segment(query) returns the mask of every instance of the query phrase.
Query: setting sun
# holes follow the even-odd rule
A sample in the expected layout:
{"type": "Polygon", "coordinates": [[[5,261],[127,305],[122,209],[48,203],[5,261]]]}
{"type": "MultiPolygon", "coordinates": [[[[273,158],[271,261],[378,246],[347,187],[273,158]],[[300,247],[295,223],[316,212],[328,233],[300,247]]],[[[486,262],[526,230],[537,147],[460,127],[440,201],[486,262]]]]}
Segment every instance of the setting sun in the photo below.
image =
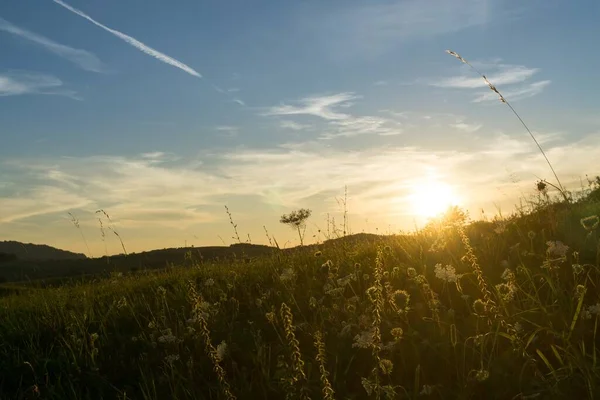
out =
{"type": "Polygon", "coordinates": [[[417,215],[425,217],[434,217],[444,212],[450,206],[455,205],[459,205],[460,201],[453,188],[448,184],[437,181],[428,181],[416,185],[412,188],[409,196],[409,200],[412,212],[417,215]]]}

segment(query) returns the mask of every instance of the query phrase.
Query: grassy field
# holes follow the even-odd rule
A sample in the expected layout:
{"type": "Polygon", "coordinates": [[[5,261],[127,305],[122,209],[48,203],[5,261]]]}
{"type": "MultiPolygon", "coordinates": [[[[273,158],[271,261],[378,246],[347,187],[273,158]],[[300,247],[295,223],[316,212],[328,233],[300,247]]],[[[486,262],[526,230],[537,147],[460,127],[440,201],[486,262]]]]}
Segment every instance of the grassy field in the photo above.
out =
{"type": "Polygon", "coordinates": [[[8,399],[332,399],[484,399],[600,398],[600,374],[598,340],[600,257],[598,236],[599,188],[574,202],[550,202],[543,195],[530,210],[507,218],[470,223],[456,209],[415,234],[340,240],[266,256],[248,262],[211,263],[136,274],[115,274],[111,278],[55,288],[33,288],[0,298],[0,399],[8,399]]]}

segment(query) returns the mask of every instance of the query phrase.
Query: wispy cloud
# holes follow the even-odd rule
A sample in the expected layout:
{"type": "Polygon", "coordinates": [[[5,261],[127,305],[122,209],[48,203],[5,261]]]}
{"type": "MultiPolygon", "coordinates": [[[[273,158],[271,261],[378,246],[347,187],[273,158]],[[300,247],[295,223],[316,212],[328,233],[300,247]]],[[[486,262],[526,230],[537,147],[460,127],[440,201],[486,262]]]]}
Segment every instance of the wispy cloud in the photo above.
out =
{"type": "MultiPolygon", "coordinates": [[[[497,85],[506,85],[524,82],[534,76],[540,70],[537,68],[529,68],[524,66],[516,65],[497,64],[493,65],[489,64],[488,65],[492,72],[484,72],[490,81],[497,85]]],[[[464,88],[469,89],[487,87],[487,84],[478,76],[473,76],[473,71],[464,68],[465,71],[463,75],[439,79],[432,79],[429,84],[432,86],[452,88],[464,88]]]]}
{"type": "Polygon", "coordinates": [[[280,121],[279,126],[284,129],[289,129],[298,131],[307,129],[311,128],[311,126],[306,124],[302,124],[294,121],[288,120],[284,120],[280,121]]]}
{"type": "Polygon", "coordinates": [[[60,0],[52,0],[56,3],[70,11],[84,18],[93,24],[116,36],[122,40],[146,54],[147,54],[165,63],[180,69],[189,74],[196,77],[201,78],[201,74],[192,68],[185,64],[159,51],[154,49],[138,40],[117,30],[110,28],[95,20],[83,12],[60,0]]]}
{"type": "Polygon", "coordinates": [[[316,19],[319,23],[315,29],[315,17],[311,14],[311,22],[306,24],[319,37],[319,41],[325,43],[329,54],[345,57],[353,57],[376,56],[391,50],[400,43],[406,40],[455,32],[468,28],[487,24],[493,11],[496,20],[502,16],[501,10],[492,10],[492,2],[488,0],[457,0],[450,2],[443,0],[404,0],[401,1],[369,2],[347,7],[342,11],[337,10],[316,19]]]}
{"type": "Polygon", "coordinates": [[[401,134],[403,131],[399,123],[386,118],[375,116],[352,116],[344,120],[330,122],[331,130],[321,135],[320,139],[332,139],[344,137],[352,137],[362,135],[370,135],[391,136],[401,134]]]}
{"type": "Polygon", "coordinates": [[[6,20],[0,18],[0,30],[23,38],[41,46],[47,50],[55,54],[72,62],[85,70],[95,72],[101,72],[105,70],[103,63],[99,60],[97,56],[88,51],[74,48],[58,43],[38,34],[19,27],[6,20]]]}
{"type": "Polygon", "coordinates": [[[270,116],[293,115],[309,115],[319,117],[328,120],[342,120],[348,118],[348,114],[333,110],[335,107],[346,106],[350,105],[349,101],[360,98],[353,93],[346,92],[332,95],[314,96],[301,99],[296,106],[290,105],[283,105],[272,107],[262,115],[270,116]]]}
{"type": "MultiPolygon", "coordinates": [[[[316,95],[303,98],[297,101],[298,105],[283,105],[272,107],[261,115],[270,116],[292,115],[307,116],[315,116],[326,120],[327,124],[322,130],[319,139],[327,140],[364,135],[371,135],[390,136],[402,133],[401,124],[397,121],[379,116],[361,115],[356,115],[349,112],[341,112],[339,108],[348,109],[354,105],[351,101],[362,98],[354,93],[346,92],[330,95],[316,95]]],[[[279,126],[296,130],[304,129],[306,127],[293,121],[282,121],[279,126]]]]}
{"type": "Polygon", "coordinates": [[[63,83],[61,80],[53,76],[34,72],[14,72],[6,74],[0,74],[0,96],[10,96],[32,94],[59,95],[69,97],[77,100],[81,100],[74,91],[62,89],[63,83]]]}
{"type": "Polygon", "coordinates": [[[239,127],[233,126],[221,125],[223,126],[219,126],[215,127],[216,130],[220,132],[223,136],[229,137],[233,137],[237,135],[239,131],[239,127]]]}
{"type": "Polygon", "coordinates": [[[472,124],[466,123],[462,121],[458,121],[458,122],[450,124],[450,126],[467,133],[472,133],[476,132],[482,128],[482,124],[472,124]]]}
{"type": "MultiPolygon", "coordinates": [[[[507,90],[502,90],[503,95],[507,100],[513,101],[525,98],[532,97],[541,93],[552,82],[549,80],[544,80],[525,85],[521,87],[515,88],[510,88],[507,90]]],[[[494,101],[498,101],[498,95],[490,91],[482,92],[478,97],[473,100],[475,102],[494,101]]]]}
{"type": "MultiPolygon", "coordinates": [[[[497,87],[508,100],[516,100],[537,95],[543,91],[552,81],[546,80],[529,83],[541,69],[537,68],[531,68],[520,65],[503,64],[498,59],[494,62],[474,62],[473,64],[485,74],[489,81],[497,87]]],[[[490,91],[482,78],[478,76],[470,69],[463,65],[461,67],[462,73],[456,76],[441,78],[428,78],[425,82],[430,86],[446,88],[472,90],[477,89],[484,89],[477,92],[477,96],[473,100],[473,102],[498,101],[498,95],[490,91]]]]}

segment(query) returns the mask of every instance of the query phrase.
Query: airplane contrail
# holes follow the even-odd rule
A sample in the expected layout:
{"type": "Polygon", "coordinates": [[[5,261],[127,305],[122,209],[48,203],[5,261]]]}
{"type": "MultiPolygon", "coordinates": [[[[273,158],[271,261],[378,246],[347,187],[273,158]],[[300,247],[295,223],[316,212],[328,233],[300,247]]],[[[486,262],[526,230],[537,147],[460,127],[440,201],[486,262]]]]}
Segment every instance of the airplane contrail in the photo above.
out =
{"type": "Polygon", "coordinates": [[[60,0],[52,0],[56,3],[70,11],[86,19],[90,22],[99,27],[114,35],[141,51],[163,62],[171,65],[182,70],[195,77],[202,78],[201,74],[192,68],[185,64],[161,52],[150,47],[136,39],[128,35],[116,30],[110,28],[95,20],[83,12],[60,0]]]}

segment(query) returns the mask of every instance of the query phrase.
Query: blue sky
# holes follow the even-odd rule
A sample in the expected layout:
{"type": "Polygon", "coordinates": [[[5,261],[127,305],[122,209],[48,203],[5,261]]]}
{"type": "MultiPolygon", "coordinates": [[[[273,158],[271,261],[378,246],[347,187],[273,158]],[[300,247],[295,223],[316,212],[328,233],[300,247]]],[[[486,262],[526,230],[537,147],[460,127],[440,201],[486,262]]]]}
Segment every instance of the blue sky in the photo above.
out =
{"type": "MultiPolygon", "coordinates": [[[[514,105],[541,141],[564,184],[578,186],[581,177],[598,173],[599,127],[596,72],[600,62],[596,40],[600,33],[600,7],[596,2],[475,0],[279,2],[117,1],[8,1],[0,5],[0,239],[50,244],[75,251],[88,252],[66,213],[77,215],[94,256],[106,252],[94,210],[106,209],[131,251],[193,244],[206,245],[232,241],[223,204],[229,205],[243,235],[250,234],[254,243],[266,242],[263,225],[289,246],[297,243],[292,231],[278,224],[278,216],[297,207],[309,207],[315,211],[307,230],[308,238],[327,230],[327,214],[340,218],[339,198],[348,186],[352,231],[408,230],[424,221],[429,213],[422,204],[428,196],[461,205],[476,215],[483,208],[493,214],[498,207],[507,210],[530,192],[536,177],[553,178],[520,123],[473,72],[443,51],[454,49],[483,71],[514,105]]],[[[120,251],[118,243],[109,242],[108,253],[120,251]]]]}

